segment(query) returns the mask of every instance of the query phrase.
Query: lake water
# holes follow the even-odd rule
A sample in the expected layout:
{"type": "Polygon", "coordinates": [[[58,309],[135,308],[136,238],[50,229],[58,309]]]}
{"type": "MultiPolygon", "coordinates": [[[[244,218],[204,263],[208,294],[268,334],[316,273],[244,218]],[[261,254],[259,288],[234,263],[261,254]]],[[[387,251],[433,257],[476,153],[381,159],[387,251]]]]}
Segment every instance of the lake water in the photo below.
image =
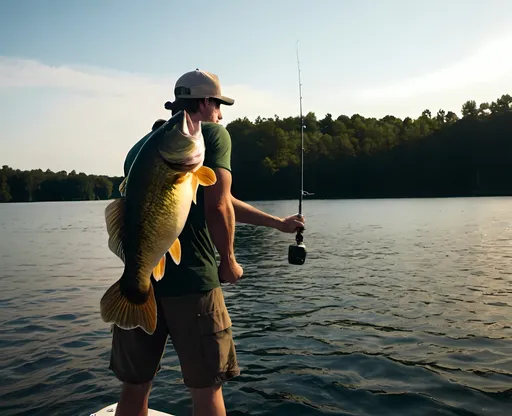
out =
{"type": "MultiPolygon", "coordinates": [[[[269,229],[239,225],[236,236],[238,258],[245,270],[245,279],[236,285],[224,286],[226,301],[231,314],[242,374],[224,387],[227,410],[230,415],[263,415],[282,414],[305,415],[509,415],[512,404],[512,198],[327,201],[305,201],[307,261],[302,267],[287,264],[287,247],[294,242],[294,236],[269,229]]],[[[85,415],[118,400],[120,384],[108,369],[110,342],[109,326],[100,320],[99,301],[104,292],[121,274],[121,261],[108,250],[103,213],[107,201],[0,205],[0,415],[85,415]]],[[[169,343],[150,398],[150,407],[180,415],[190,414],[190,399],[182,382],[178,362],[169,343]]],[[[298,210],[295,201],[253,203],[260,208],[283,217],[298,210]]]]}

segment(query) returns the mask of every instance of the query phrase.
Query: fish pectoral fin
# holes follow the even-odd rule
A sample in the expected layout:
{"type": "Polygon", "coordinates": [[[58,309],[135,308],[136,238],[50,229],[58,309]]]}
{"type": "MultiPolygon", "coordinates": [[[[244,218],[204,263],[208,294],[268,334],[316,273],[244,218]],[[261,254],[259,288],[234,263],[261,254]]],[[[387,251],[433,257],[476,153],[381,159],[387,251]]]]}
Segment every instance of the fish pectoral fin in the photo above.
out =
{"type": "Polygon", "coordinates": [[[150,335],[154,333],[157,325],[157,308],[152,284],[150,285],[145,302],[141,303],[136,303],[132,302],[121,292],[120,279],[107,290],[101,299],[100,306],[101,316],[104,322],[108,323],[112,323],[125,330],[133,329],[140,327],[150,335]]]}
{"type": "Polygon", "coordinates": [[[105,216],[107,232],[109,237],[108,242],[109,249],[115,254],[125,263],[125,256],[123,247],[124,231],[124,216],[125,206],[123,198],[117,198],[105,208],[105,216]]]}
{"type": "Polygon", "coordinates": [[[179,184],[183,182],[187,179],[190,174],[189,172],[178,172],[174,175],[176,175],[176,178],[174,182],[175,184],[179,184]]]}
{"type": "Polygon", "coordinates": [[[165,273],[166,259],[166,255],[164,254],[157,265],[153,270],[153,276],[156,281],[158,281],[163,277],[165,273]]]}
{"type": "Polygon", "coordinates": [[[209,186],[215,184],[217,180],[215,172],[210,168],[205,166],[201,166],[195,173],[195,176],[197,176],[198,181],[200,185],[205,186],[209,186]]]}
{"type": "Polygon", "coordinates": [[[129,177],[125,177],[119,186],[119,191],[121,195],[122,196],[126,195],[125,194],[127,179],[129,177]]]}
{"type": "Polygon", "coordinates": [[[169,253],[174,262],[178,265],[180,264],[181,258],[181,244],[178,237],[176,239],[172,245],[169,250],[169,253]]]}

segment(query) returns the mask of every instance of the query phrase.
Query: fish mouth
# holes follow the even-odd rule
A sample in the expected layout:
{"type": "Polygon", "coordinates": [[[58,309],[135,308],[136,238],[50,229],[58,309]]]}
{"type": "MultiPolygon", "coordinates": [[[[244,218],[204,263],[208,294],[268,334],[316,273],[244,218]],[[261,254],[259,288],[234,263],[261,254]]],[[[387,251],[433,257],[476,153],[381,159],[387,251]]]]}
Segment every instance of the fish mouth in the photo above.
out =
{"type": "Polygon", "coordinates": [[[167,159],[166,162],[168,166],[175,170],[180,171],[194,171],[200,167],[204,160],[204,153],[198,150],[194,155],[186,157],[180,160],[171,160],[167,159]]]}
{"type": "Polygon", "coordinates": [[[181,163],[174,163],[166,162],[167,166],[174,170],[184,172],[194,171],[196,169],[201,165],[201,161],[196,162],[187,164],[181,163]]]}

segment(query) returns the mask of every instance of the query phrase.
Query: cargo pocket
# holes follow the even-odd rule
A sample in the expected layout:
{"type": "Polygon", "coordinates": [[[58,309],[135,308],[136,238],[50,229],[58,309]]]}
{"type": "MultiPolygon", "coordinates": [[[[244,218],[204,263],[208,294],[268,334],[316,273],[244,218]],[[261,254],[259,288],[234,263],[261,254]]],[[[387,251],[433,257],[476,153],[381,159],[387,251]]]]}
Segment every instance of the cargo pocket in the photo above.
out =
{"type": "Polygon", "coordinates": [[[211,371],[210,377],[216,380],[223,377],[222,373],[227,372],[231,364],[233,344],[231,328],[232,324],[227,308],[225,306],[205,314],[199,314],[197,318],[199,331],[201,336],[201,347],[205,366],[211,371]]]}
{"type": "Polygon", "coordinates": [[[230,328],[232,324],[228,311],[226,307],[222,307],[214,310],[214,311],[204,314],[198,314],[198,320],[199,330],[202,335],[212,335],[225,330],[225,329],[230,328]]]}

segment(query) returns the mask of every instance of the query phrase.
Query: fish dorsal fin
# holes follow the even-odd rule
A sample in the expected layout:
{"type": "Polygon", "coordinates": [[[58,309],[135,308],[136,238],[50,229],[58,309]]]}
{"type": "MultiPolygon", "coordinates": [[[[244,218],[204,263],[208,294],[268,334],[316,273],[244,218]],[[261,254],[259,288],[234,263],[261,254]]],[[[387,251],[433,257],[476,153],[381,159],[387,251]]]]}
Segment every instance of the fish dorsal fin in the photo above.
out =
{"type": "Polygon", "coordinates": [[[109,238],[108,241],[108,248],[121,259],[125,263],[125,256],[123,247],[124,231],[124,216],[125,206],[123,198],[117,198],[106,207],[105,212],[106,227],[109,238]]]}
{"type": "Polygon", "coordinates": [[[174,262],[178,265],[180,264],[181,258],[181,244],[178,237],[176,239],[172,245],[169,250],[169,253],[174,262]]]}
{"type": "Polygon", "coordinates": [[[197,178],[200,185],[205,186],[209,186],[215,184],[217,180],[215,172],[210,168],[205,166],[201,166],[195,173],[195,175],[197,178]]]}
{"type": "Polygon", "coordinates": [[[158,281],[163,277],[165,273],[166,259],[166,254],[164,254],[157,265],[153,270],[153,276],[156,281],[158,281]]]}

